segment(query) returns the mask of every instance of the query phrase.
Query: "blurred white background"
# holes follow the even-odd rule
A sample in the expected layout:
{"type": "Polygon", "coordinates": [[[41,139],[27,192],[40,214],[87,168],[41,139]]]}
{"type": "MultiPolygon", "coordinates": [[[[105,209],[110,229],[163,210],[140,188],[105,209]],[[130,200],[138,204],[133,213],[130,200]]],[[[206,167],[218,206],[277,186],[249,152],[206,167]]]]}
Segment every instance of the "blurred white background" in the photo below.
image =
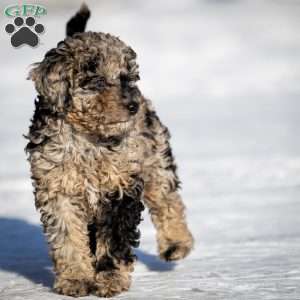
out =
{"type": "MultiPolygon", "coordinates": [[[[130,292],[119,299],[201,299],[299,299],[300,257],[300,143],[298,138],[300,105],[300,0],[188,0],[140,1],[136,0],[102,1],[86,1],[93,13],[86,30],[109,32],[118,36],[137,52],[141,75],[140,87],[146,97],[152,100],[162,120],[171,130],[173,147],[177,160],[189,222],[196,239],[195,250],[188,259],[176,265],[159,262],[156,258],[154,231],[145,212],[145,221],[142,225],[142,244],[137,253],[140,259],[134,274],[134,283],[130,292]]],[[[26,142],[21,135],[27,133],[36,94],[32,83],[26,80],[30,64],[41,60],[46,52],[64,38],[66,21],[79,8],[81,1],[30,1],[46,6],[49,15],[38,19],[47,28],[37,49],[26,46],[15,49],[10,45],[9,36],[3,29],[12,20],[2,15],[0,36],[1,46],[0,88],[1,92],[0,135],[0,299],[63,299],[49,291],[53,278],[49,271],[51,266],[39,225],[39,215],[35,212],[28,164],[23,149],[26,142]]],[[[1,9],[15,3],[1,0],[1,9]]]]}

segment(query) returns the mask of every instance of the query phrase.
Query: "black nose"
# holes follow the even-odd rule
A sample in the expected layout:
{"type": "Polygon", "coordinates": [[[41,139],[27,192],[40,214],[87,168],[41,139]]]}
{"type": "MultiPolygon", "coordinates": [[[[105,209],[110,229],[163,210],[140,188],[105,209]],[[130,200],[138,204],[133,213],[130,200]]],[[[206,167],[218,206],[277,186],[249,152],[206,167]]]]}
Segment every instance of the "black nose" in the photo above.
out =
{"type": "Polygon", "coordinates": [[[133,115],[137,113],[139,108],[139,104],[136,102],[130,102],[127,107],[131,115],[133,115]]]}

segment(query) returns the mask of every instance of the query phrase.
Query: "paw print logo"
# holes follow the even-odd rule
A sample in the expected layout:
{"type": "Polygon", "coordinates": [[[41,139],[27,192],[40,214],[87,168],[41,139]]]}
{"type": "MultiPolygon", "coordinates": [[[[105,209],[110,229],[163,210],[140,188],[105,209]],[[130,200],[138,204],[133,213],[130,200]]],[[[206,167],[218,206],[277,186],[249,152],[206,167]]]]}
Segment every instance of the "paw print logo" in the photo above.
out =
{"type": "Polygon", "coordinates": [[[38,45],[39,40],[38,35],[43,33],[45,29],[43,25],[41,24],[36,24],[35,18],[31,17],[27,17],[24,25],[24,19],[21,17],[16,17],[14,20],[14,24],[10,24],[12,23],[6,25],[5,30],[8,34],[11,34],[11,43],[13,47],[18,47],[24,44],[26,44],[32,47],[34,47],[38,45]]]}

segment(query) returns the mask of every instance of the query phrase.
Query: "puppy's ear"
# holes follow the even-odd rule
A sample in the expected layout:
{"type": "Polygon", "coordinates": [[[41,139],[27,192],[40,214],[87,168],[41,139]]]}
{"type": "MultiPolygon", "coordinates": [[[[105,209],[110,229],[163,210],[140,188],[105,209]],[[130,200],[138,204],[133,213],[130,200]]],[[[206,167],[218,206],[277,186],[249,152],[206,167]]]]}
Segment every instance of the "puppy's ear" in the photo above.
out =
{"type": "Polygon", "coordinates": [[[51,50],[47,52],[43,61],[34,65],[29,74],[28,79],[34,80],[35,87],[38,93],[44,98],[45,104],[47,104],[48,108],[55,112],[59,112],[61,113],[65,111],[66,105],[69,99],[69,92],[71,68],[71,65],[68,61],[67,49],[63,47],[59,47],[51,50]]]}

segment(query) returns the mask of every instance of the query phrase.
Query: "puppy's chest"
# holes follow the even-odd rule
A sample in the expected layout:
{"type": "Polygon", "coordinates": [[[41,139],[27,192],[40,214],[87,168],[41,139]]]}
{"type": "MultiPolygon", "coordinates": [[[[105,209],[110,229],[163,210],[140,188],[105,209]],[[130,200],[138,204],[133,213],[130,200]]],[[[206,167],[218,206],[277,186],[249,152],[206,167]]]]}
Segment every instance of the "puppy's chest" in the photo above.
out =
{"type": "Polygon", "coordinates": [[[93,211],[97,211],[99,201],[106,201],[109,195],[116,192],[122,193],[130,189],[135,177],[143,178],[146,158],[151,156],[151,148],[148,142],[143,136],[136,135],[134,136],[129,136],[123,140],[121,144],[112,148],[107,148],[100,145],[83,144],[79,145],[74,145],[70,158],[75,164],[81,178],[82,178],[87,201],[93,211]]]}

